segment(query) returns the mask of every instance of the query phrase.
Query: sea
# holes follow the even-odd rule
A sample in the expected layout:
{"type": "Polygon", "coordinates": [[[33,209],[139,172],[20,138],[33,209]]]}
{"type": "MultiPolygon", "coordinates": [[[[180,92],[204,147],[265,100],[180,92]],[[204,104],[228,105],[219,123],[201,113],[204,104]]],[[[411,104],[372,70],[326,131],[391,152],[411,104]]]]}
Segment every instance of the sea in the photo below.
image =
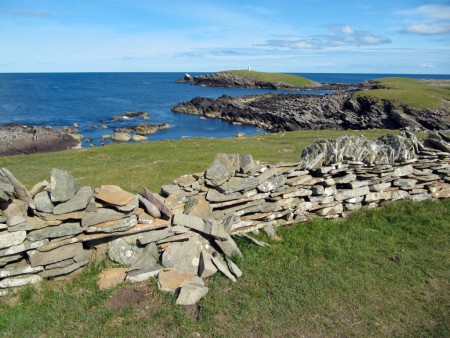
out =
{"type": "MultiPolygon", "coordinates": [[[[178,103],[200,96],[214,98],[224,95],[236,96],[274,92],[279,94],[284,91],[260,89],[213,88],[193,85],[186,83],[177,83],[176,80],[183,77],[186,73],[154,73],[0,73],[0,125],[12,124],[60,127],[78,125],[78,133],[84,135],[83,146],[104,144],[103,135],[112,134],[116,128],[135,126],[140,123],[162,124],[167,123],[171,127],[149,135],[148,141],[172,140],[201,137],[206,138],[217,138],[232,137],[239,133],[250,135],[268,132],[251,126],[233,124],[214,119],[202,119],[198,116],[181,114],[172,112],[171,108],[178,103]],[[151,118],[145,121],[140,118],[133,118],[116,121],[113,116],[122,116],[127,112],[140,112],[147,112],[151,118]]],[[[318,82],[337,83],[356,83],[383,77],[398,76],[421,79],[450,79],[450,75],[410,74],[359,74],[317,73],[294,73],[318,82]]],[[[294,91],[300,94],[325,94],[330,91],[294,91]]],[[[189,73],[194,77],[201,73],[189,73]]]]}

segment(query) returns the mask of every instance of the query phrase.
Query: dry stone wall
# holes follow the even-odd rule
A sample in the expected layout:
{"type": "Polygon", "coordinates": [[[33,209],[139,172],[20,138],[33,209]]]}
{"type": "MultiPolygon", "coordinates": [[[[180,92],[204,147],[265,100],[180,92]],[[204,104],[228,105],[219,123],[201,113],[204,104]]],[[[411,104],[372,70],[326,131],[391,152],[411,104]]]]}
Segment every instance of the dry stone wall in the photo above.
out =
{"type": "Polygon", "coordinates": [[[39,282],[43,279],[70,276],[86,266],[93,254],[106,246],[108,257],[124,267],[114,274],[117,281],[140,282],[157,275],[161,291],[179,291],[177,304],[194,304],[209,291],[202,280],[218,272],[234,281],[243,274],[232,259],[242,255],[233,238],[243,236],[259,245],[263,244],[248,234],[261,229],[273,236],[278,226],[301,222],[313,217],[337,218],[365,206],[373,209],[386,201],[409,199],[417,201],[450,197],[450,147],[448,134],[436,132],[422,142],[406,131],[401,135],[386,135],[372,142],[362,137],[344,136],[336,140],[318,140],[304,151],[298,163],[267,164],[256,161],[250,155],[218,154],[207,172],[183,176],[162,187],[159,195],[143,188],[140,194],[129,193],[114,185],[104,185],[99,188],[79,187],[76,179],[67,172],[57,169],[52,170],[50,180],[38,183],[29,191],[6,169],[0,169],[0,294],[5,294],[9,289],[39,282]]]}

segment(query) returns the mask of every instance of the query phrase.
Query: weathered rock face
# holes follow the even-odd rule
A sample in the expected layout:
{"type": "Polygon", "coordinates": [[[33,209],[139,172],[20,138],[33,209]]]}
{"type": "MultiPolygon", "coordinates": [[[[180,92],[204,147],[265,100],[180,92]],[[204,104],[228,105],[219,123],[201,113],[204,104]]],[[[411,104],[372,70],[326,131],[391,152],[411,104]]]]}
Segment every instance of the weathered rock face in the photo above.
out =
{"type": "Polygon", "coordinates": [[[13,125],[0,126],[0,156],[5,156],[27,154],[65,150],[80,147],[81,145],[79,138],[66,131],[53,129],[48,127],[29,127],[13,125]]]}
{"type": "Polygon", "coordinates": [[[448,112],[438,110],[434,111],[397,107],[387,101],[382,107],[363,97],[353,99],[351,92],[339,92],[328,95],[272,94],[254,95],[239,97],[222,96],[216,99],[200,97],[179,104],[173,107],[172,111],[181,113],[202,115],[213,118],[218,118],[226,121],[253,125],[274,132],[316,129],[397,129],[408,126],[414,128],[430,130],[450,128],[450,121],[448,112]],[[399,118],[399,114],[407,116],[408,118],[399,118]]]}

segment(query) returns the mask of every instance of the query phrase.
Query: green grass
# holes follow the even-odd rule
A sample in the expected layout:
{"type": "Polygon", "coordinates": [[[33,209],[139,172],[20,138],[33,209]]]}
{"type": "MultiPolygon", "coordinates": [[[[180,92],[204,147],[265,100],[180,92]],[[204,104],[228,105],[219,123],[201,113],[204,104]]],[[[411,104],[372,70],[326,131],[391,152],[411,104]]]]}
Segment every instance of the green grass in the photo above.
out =
{"type": "MultiPolygon", "coordinates": [[[[261,235],[261,239],[271,242],[272,246],[264,248],[256,247],[244,240],[237,240],[245,258],[238,262],[245,275],[234,284],[219,274],[206,282],[211,292],[201,301],[198,315],[192,307],[175,306],[175,296],[157,292],[155,279],[139,286],[149,288],[141,303],[122,309],[109,309],[108,300],[118,289],[100,291],[96,285],[98,274],[109,262],[94,263],[73,281],[46,281],[35,287],[27,287],[15,295],[0,298],[0,336],[11,337],[110,336],[231,337],[274,337],[327,336],[381,337],[450,336],[450,238],[450,199],[444,201],[423,203],[401,202],[389,204],[383,209],[358,211],[348,219],[335,221],[319,219],[279,229],[280,241],[272,241],[261,235]]],[[[0,166],[8,168],[29,187],[41,179],[48,179],[51,167],[66,168],[83,183],[97,187],[101,184],[118,184],[128,191],[137,191],[144,185],[155,191],[162,185],[183,174],[206,170],[217,152],[251,153],[257,159],[270,162],[297,161],[303,148],[317,137],[336,137],[349,131],[304,131],[231,139],[199,139],[157,142],[135,145],[118,145],[46,154],[0,158],[0,166]]],[[[354,131],[375,138],[387,131],[354,131]]]]}
{"type": "Polygon", "coordinates": [[[230,73],[241,77],[248,78],[263,82],[280,83],[286,83],[291,85],[300,87],[310,85],[314,83],[311,80],[304,77],[287,74],[280,73],[262,72],[251,70],[252,71],[244,70],[226,70],[219,73],[230,73]]]}
{"type": "Polygon", "coordinates": [[[207,282],[211,292],[201,301],[198,315],[192,316],[192,309],[174,305],[175,296],[158,293],[155,280],[148,281],[148,293],[140,303],[121,310],[112,310],[106,306],[108,299],[116,290],[100,291],[96,285],[97,276],[104,265],[93,265],[75,280],[67,282],[47,281],[38,286],[38,291],[29,286],[15,296],[8,296],[0,301],[0,333],[6,337],[51,336],[109,336],[232,337],[305,337],[318,336],[389,337],[450,336],[449,264],[450,260],[450,201],[419,203],[403,202],[387,205],[384,209],[355,212],[348,220],[335,221],[318,219],[278,230],[283,241],[271,241],[271,247],[261,248],[239,240],[245,258],[239,263],[245,274],[234,284],[220,275],[207,282]]]}
{"type": "Polygon", "coordinates": [[[404,78],[383,78],[374,81],[381,88],[357,92],[356,96],[364,96],[376,101],[388,100],[400,105],[404,105],[427,109],[434,109],[441,108],[450,113],[450,81],[417,80],[404,78]]]}
{"type": "Polygon", "coordinates": [[[98,187],[103,184],[115,184],[130,192],[138,192],[144,186],[158,193],[161,185],[169,183],[174,179],[184,174],[200,172],[207,170],[218,152],[252,154],[255,159],[271,163],[284,161],[289,162],[296,161],[300,159],[302,149],[312,143],[314,139],[321,137],[326,138],[335,138],[343,134],[363,134],[371,138],[375,138],[388,132],[398,132],[385,130],[359,131],[340,131],[304,131],[275,134],[263,134],[251,137],[220,139],[208,139],[204,138],[174,141],[162,141],[137,144],[115,144],[102,147],[90,148],[43,154],[14,156],[0,158],[0,167],[5,167],[9,170],[25,185],[30,188],[36,183],[45,179],[49,180],[51,169],[56,168],[67,170],[78,179],[80,184],[98,187]]]}

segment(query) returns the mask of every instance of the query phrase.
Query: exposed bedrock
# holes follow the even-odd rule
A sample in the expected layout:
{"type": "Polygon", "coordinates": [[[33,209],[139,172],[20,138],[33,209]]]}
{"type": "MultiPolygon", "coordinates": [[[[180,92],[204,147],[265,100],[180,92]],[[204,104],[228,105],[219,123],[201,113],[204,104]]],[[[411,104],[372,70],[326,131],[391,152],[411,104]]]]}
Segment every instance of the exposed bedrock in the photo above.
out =
{"type": "Polygon", "coordinates": [[[310,129],[371,129],[375,128],[394,129],[405,127],[427,130],[450,129],[450,118],[448,112],[438,110],[418,109],[411,107],[398,107],[388,100],[379,105],[365,97],[353,98],[351,92],[346,91],[327,95],[275,94],[252,95],[237,97],[232,97],[224,95],[216,99],[211,98],[197,97],[189,101],[181,103],[173,107],[172,111],[181,113],[202,115],[213,118],[218,118],[229,122],[253,125],[274,132],[310,129]]]}
{"type": "Polygon", "coordinates": [[[79,137],[67,131],[58,130],[48,127],[44,127],[12,125],[7,125],[5,126],[0,126],[0,156],[40,153],[64,150],[79,147],[81,145],[79,137]]]}

